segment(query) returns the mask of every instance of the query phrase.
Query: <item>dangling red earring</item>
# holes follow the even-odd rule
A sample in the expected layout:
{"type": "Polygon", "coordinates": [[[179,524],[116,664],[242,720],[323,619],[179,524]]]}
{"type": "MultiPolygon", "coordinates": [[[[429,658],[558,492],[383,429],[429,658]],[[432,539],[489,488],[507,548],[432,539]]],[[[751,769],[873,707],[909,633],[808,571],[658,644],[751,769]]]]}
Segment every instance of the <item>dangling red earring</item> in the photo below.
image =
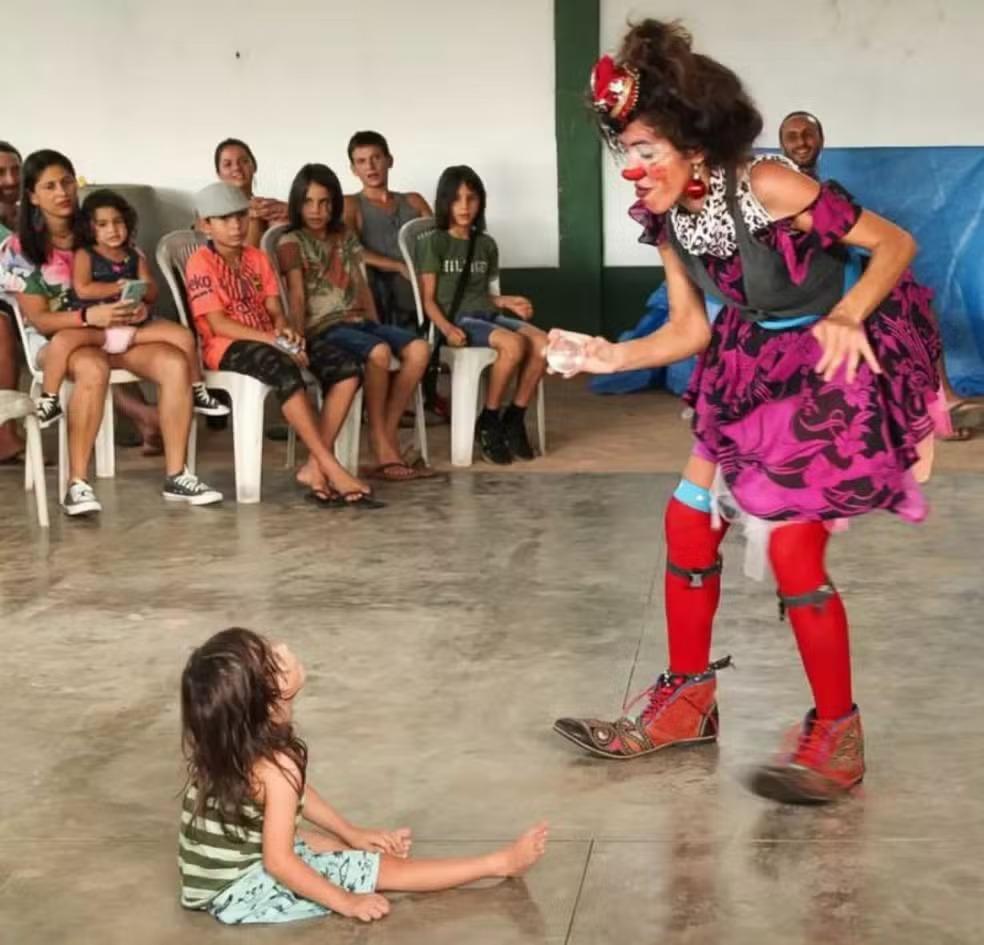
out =
{"type": "Polygon", "coordinates": [[[707,187],[700,175],[700,164],[695,163],[692,168],[692,176],[685,186],[684,191],[685,196],[695,201],[703,198],[707,193],[707,187]]]}

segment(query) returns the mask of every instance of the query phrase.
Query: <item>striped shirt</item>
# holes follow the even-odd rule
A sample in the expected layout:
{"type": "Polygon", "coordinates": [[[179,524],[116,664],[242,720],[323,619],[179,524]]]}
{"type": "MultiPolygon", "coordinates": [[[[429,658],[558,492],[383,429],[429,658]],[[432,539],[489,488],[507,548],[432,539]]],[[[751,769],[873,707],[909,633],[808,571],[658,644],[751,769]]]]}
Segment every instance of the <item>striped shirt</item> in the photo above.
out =
{"type": "MultiPolygon", "coordinates": [[[[224,826],[212,799],[208,800],[202,814],[196,817],[194,813],[198,800],[197,786],[190,785],[183,798],[179,836],[178,863],[181,879],[181,903],[185,908],[202,909],[220,892],[237,881],[257,864],[262,862],[262,838],[263,810],[253,804],[245,804],[242,809],[244,820],[249,820],[251,825],[247,827],[228,825],[224,826]]],[[[297,813],[297,823],[301,818],[302,800],[297,813]]]]}

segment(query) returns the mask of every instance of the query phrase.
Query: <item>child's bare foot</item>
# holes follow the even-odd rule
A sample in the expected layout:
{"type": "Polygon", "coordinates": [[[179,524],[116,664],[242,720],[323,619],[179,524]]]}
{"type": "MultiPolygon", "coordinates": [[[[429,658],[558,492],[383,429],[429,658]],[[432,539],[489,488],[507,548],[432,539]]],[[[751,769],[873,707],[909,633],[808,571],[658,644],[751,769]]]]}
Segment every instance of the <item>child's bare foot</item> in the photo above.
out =
{"type": "Polygon", "coordinates": [[[315,490],[323,490],[326,484],[326,480],[319,467],[313,460],[309,460],[298,469],[296,476],[297,483],[310,489],[315,490]]]}
{"type": "Polygon", "coordinates": [[[346,472],[342,467],[329,470],[323,470],[333,488],[342,495],[357,493],[372,494],[372,489],[368,484],[346,472]]]}
{"type": "Polygon", "coordinates": [[[519,876],[526,872],[542,857],[545,852],[549,829],[545,821],[530,828],[522,834],[510,845],[497,852],[496,857],[502,864],[497,866],[496,874],[505,877],[519,876]]]}

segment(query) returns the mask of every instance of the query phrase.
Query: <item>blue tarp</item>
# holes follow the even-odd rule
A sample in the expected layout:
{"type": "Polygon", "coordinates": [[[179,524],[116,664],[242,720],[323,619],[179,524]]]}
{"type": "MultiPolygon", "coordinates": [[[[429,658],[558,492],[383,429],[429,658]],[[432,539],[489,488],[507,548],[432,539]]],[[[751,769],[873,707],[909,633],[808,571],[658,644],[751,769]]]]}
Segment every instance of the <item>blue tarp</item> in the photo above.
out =
{"type": "MultiPolygon", "coordinates": [[[[911,231],[921,247],[913,267],[918,280],[934,290],[944,338],[948,374],[956,390],[963,395],[984,394],[984,147],[826,148],[822,157],[821,176],[838,180],[863,205],[911,231]]],[[[663,384],[678,394],[685,385],[694,364],[689,360],[662,372],[633,372],[621,382],[621,375],[595,379],[591,388],[603,392],[622,392],[663,384]],[[596,388],[598,382],[607,382],[608,387],[596,388]]],[[[650,333],[665,320],[665,296],[651,295],[643,322],[623,337],[638,337],[650,333]]]]}

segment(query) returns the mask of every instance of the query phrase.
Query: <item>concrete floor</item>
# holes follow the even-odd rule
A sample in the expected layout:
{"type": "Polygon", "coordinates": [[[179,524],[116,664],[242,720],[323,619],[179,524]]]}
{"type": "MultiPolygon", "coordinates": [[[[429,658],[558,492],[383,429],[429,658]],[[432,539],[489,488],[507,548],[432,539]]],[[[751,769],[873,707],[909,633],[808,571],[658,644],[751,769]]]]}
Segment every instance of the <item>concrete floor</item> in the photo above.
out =
{"type": "MultiPolygon", "coordinates": [[[[738,669],[721,674],[721,744],[621,764],[589,760],[549,731],[558,714],[610,714],[663,668],[660,518],[674,474],[486,471],[380,490],[393,504],[384,512],[320,511],[303,502],[271,452],[262,505],[203,509],[167,508],[155,495],[160,478],[146,463],[123,459],[118,479],[97,486],[106,510],[98,522],[65,522],[54,509],[50,536],[37,529],[15,474],[0,473],[0,619],[4,645],[0,719],[0,939],[5,945],[239,943],[670,943],[819,945],[980,943],[984,937],[984,634],[984,584],[975,551],[983,536],[984,480],[972,473],[946,472],[931,485],[935,516],[921,529],[873,516],[836,540],[831,572],[844,591],[854,626],[857,698],[863,710],[870,768],[862,793],[828,809],[782,809],[746,793],[739,780],[743,766],[771,751],[781,730],[809,706],[788,627],[777,622],[771,589],[742,579],[733,538],[715,653],[734,653],[738,669]],[[187,651],[219,628],[239,623],[287,639],[309,666],[309,685],[298,706],[298,722],[311,748],[310,779],[350,818],[378,825],[412,825],[421,856],[483,850],[545,816],[554,831],[547,856],[524,880],[425,896],[396,896],[391,917],[370,929],[336,918],[287,927],[234,930],[178,906],[175,852],[180,767],[177,682],[187,651]]],[[[202,470],[223,488],[232,488],[226,446],[206,450],[202,470]]]]}

